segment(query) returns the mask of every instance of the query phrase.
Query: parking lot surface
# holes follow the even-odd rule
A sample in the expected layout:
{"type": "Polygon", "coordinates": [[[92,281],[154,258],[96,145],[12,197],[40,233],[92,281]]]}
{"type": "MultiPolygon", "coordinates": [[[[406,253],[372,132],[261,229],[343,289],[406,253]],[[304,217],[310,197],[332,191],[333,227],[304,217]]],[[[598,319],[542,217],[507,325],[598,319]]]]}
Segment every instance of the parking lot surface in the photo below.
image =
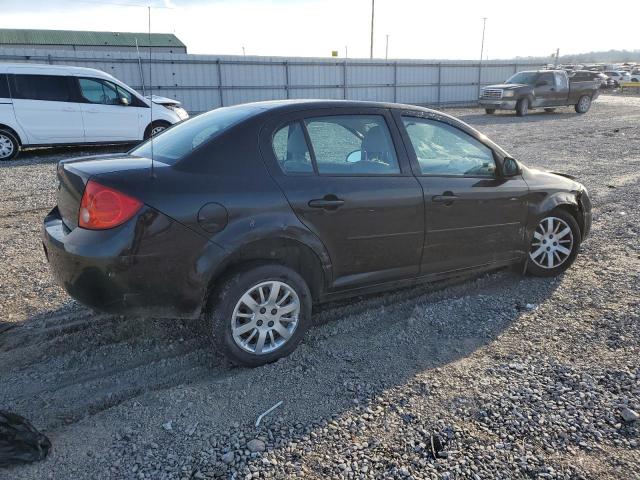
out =
{"type": "Polygon", "coordinates": [[[401,291],[325,307],[313,317],[316,325],[291,357],[257,369],[232,368],[210,348],[207,326],[200,322],[130,318],[94,313],[73,301],[51,280],[39,237],[42,217],[55,205],[57,160],[71,156],[109,152],[114,148],[34,150],[0,166],[0,408],[24,415],[51,438],[53,451],[45,462],[0,471],[0,478],[24,479],[145,478],[156,479],[231,478],[501,478],[640,479],[640,420],[626,422],[621,413],[640,408],[640,99],[603,95],[584,116],[569,108],[517,117],[509,112],[488,116],[473,108],[448,111],[479,129],[528,166],[573,174],[588,188],[594,204],[594,226],[573,267],[556,279],[529,278],[507,270],[465,281],[401,291]],[[433,459],[431,438],[434,432],[446,441],[444,458],[433,459]],[[280,401],[284,402],[255,427],[256,417],[280,401]]]}

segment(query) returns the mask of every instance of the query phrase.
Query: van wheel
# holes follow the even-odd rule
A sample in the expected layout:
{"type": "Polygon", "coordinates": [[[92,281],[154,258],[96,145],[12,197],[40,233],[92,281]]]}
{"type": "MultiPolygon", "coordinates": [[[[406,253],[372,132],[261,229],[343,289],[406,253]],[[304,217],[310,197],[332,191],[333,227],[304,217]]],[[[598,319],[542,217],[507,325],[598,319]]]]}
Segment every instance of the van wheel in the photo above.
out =
{"type": "Polygon", "coordinates": [[[495,113],[496,109],[487,108],[489,109],[485,109],[486,114],[491,115],[495,113]]]}
{"type": "Polygon", "coordinates": [[[16,157],[20,150],[20,145],[18,140],[14,134],[9,131],[0,128],[0,161],[7,161],[12,159],[16,157]]]}
{"type": "Polygon", "coordinates": [[[302,339],[311,321],[312,300],[308,286],[299,274],[287,267],[273,264],[260,266],[239,271],[223,280],[216,294],[212,296],[211,302],[207,309],[213,329],[214,346],[220,351],[233,363],[251,367],[263,365],[277,360],[293,352],[302,339]]]}
{"type": "Polygon", "coordinates": [[[544,108],[544,111],[550,113],[552,113],[556,111],[556,108],[544,108]]]}
{"type": "Polygon", "coordinates": [[[587,112],[590,108],[591,103],[591,99],[588,95],[584,95],[579,98],[578,102],[575,106],[575,111],[578,113],[582,114],[587,112]]]}
{"type": "Polygon", "coordinates": [[[527,115],[529,106],[528,104],[528,100],[525,98],[519,99],[516,105],[516,114],[521,117],[527,115]]]}
{"type": "Polygon", "coordinates": [[[144,138],[145,140],[160,133],[169,127],[171,124],[165,121],[154,121],[149,125],[145,131],[144,138]]]}
{"type": "Polygon", "coordinates": [[[533,235],[527,260],[527,272],[535,276],[548,277],[555,276],[565,271],[574,261],[577,255],[581,241],[581,233],[576,219],[569,213],[564,210],[557,209],[544,216],[539,222],[533,235]]]}

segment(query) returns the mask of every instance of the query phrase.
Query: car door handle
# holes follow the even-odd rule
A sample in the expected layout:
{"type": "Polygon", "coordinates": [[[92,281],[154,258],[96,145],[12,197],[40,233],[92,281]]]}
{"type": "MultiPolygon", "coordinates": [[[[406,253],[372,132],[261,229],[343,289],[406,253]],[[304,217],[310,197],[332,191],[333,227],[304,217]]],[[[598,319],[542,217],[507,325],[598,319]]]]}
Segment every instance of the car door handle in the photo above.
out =
{"type": "Polygon", "coordinates": [[[341,206],[345,203],[344,200],[338,199],[328,199],[314,199],[309,201],[308,204],[311,208],[336,209],[341,206]]]}
{"type": "Polygon", "coordinates": [[[448,206],[460,197],[450,194],[444,194],[442,195],[436,195],[432,197],[432,202],[444,203],[448,206]]]}

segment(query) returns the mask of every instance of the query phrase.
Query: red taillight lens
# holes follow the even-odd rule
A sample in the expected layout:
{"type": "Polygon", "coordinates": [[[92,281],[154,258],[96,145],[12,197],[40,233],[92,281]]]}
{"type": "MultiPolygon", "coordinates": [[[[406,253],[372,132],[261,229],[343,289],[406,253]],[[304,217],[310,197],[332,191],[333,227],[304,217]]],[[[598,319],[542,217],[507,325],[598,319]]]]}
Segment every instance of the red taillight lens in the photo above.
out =
{"type": "Polygon", "coordinates": [[[131,219],[139,210],[142,206],[141,202],[116,190],[102,185],[90,179],[85,188],[80,207],[78,225],[83,228],[97,230],[113,228],[131,219]]]}

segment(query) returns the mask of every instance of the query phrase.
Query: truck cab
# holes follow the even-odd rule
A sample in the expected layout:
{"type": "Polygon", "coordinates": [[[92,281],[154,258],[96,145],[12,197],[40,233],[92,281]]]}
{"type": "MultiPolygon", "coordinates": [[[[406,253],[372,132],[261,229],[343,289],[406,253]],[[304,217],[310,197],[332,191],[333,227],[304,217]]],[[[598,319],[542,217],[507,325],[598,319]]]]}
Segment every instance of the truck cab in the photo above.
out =
{"type": "Polygon", "coordinates": [[[479,100],[479,104],[484,107],[487,114],[493,114],[497,110],[515,110],[518,116],[523,116],[527,114],[529,109],[543,108],[547,111],[554,111],[557,106],[575,105],[577,113],[585,113],[589,108],[592,100],[597,97],[599,84],[592,80],[584,82],[571,82],[565,70],[541,70],[539,71],[522,71],[513,75],[502,84],[492,85],[483,88],[479,100]]]}

